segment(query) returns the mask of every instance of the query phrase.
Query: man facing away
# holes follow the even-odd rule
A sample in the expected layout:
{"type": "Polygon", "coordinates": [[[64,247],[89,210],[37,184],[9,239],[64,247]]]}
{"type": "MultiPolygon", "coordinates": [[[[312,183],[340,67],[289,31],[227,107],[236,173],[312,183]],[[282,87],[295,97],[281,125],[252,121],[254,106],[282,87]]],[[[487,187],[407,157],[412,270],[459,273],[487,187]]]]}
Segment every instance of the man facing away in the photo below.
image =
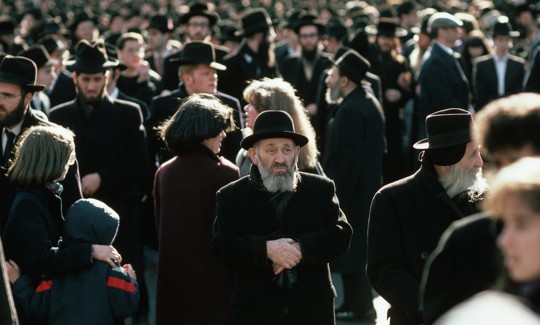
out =
{"type": "Polygon", "coordinates": [[[253,134],[242,140],[242,147],[247,150],[253,163],[250,174],[220,189],[217,194],[217,216],[213,229],[212,243],[219,259],[234,271],[234,280],[232,298],[235,324],[335,324],[334,307],[335,291],[330,278],[329,262],[347,251],[352,233],[351,227],[340,209],[333,182],[326,178],[297,171],[296,165],[300,148],[309,141],[306,137],[295,132],[292,119],[286,112],[270,110],[262,112],[255,121],[253,134]]]}

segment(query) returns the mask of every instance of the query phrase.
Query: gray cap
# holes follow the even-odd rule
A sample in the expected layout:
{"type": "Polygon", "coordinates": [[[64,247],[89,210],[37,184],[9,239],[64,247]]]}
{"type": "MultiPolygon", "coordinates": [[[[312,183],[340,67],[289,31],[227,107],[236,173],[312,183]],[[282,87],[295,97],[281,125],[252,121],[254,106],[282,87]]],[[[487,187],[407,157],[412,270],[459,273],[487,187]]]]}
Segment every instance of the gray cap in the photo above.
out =
{"type": "Polygon", "coordinates": [[[463,25],[462,21],[457,18],[451,14],[444,12],[437,12],[431,16],[428,22],[428,32],[430,32],[435,28],[459,27],[463,25]]]}

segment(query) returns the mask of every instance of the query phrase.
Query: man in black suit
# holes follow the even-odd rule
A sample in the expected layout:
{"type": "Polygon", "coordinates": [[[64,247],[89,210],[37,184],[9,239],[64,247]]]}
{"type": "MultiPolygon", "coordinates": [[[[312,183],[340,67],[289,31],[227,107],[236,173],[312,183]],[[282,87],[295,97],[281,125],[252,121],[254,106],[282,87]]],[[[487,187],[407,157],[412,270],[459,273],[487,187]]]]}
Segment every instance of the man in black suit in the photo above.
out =
{"type": "Polygon", "coordinates": [[[474,90],[476,107],[476,111],[478,111],[491,101],[498,98],[518,93],[523,91],[523,84],[525,73],[525,60],[509,53],[512,44],[511,37],[517,37],[519,33],[513,31],[507,16],[500,16],[495,23],[493,29],[493,37],[495,48],[495,54],[491,54],[480,57],[475,60],[473,67],[473,75],[472,79],[474,90]]]}
{"type": "Polygon", "coordinates": [[[123,262],[132,264],[138,275],[141,293],[140,316],[144,317],[148,310],[147,292],[144,282],[144,269],[142,263],[142,241],[140,237],[140,218],[139,213],[142,194],[142,182],[147,164],[147,156],[146,137],[140,109],[135,103],[111,99],[106,92],[106,85],[109,74],[108,70],[119,65],[118,60],[108,58],[104,43],[100,41],[92,42],[80,41],[75,58],[65,63],[74,71],[74,81],[77,91],[77,98],[51,109],[50,120],[72,130],[75,135],[76,153],[80,165],[82,190],[85,197],[92,197],[107,203],[121,216],[121,224],[114,244],[123,257],[123,262]]]}
{"type": "Polygon", "coordinates": [[[324,72],[332,63],[330,54],[322,52],[321,38],[324,34],[325,28],[315,15],[307,14],[300,16],[294,28],[295,33],[298,35],[299,43],[301,48],[300,55],[290,56],[283,62],[281,73],[283,79],[292,84],[297,90],[299,98],[302,100],[312,120],[312,125],[317,126],[317,108],[316,99],[320,79],[324,72]]]}
{"type": "MultiPolygon", "coordinates": [[[[234,116],[236,125],[242,125],[241,112],[241,108],[238,99],[224,93],[217,91],[218,85],[217,71],[223,71],[227,69],[223,64],[217,63],[213,46],[210,42],[193,41],[185,45],[180,57],[177,58],[181,79],[181,83],[172,93],[165,95],[157,96],[153,98],[150,109],[150,117],[146,124],[149,135],[149,155],[151,160],[154,165],[159,165],[173,157],[171,153],[167,151],[165,145],[158,135],[155,128],[160,125],[174,114],[180,106],[182,99],[194,93],[206,93],[215,95],[226,104],[235,110],[234,116]]],[[[223,156],[231,161],[235,161],[235,157],[239,150],[242,137],[240,130],[236,130],[228,134],[224,140],[220,151],[223,156]]]]}
{"type": "Polygon", "coordinates": [[[431,34],[433,39],[432,45],[424,55],[421,69],[418,73],[417,80],[420,91],[420,100],[419,111],[414,122],[417,124],[418,130],[417,138],[421,139],[426,137],[425,122],[426,116],[439,110],[447,108],[460,108],[468,110],[470,103],[470,94],[469,83],[457,58],[456,54],[452,49],[460,34],[460,29],[462,22],[449,13],[443,12],[439,12],[432,15],[428,22],[428,30],[431,34]]]}
{"type": "Polygon", "coordinates": [[[368,229],[367,275],[373,287],[391,306],[388,313],[391,325],[409,325],[422,323],[419,311],[419,290],[423,267],[430,253],[434,250],[441,235],[453,221],[478,212],[477,202],[481,200],[485,187],[481,174],[483,162],[479,152],[479,145],[472,139],[470,129],[473,118],[469,112],[461,109],[451,108],[430,114],[426,119],[426,126],[428,138],[415,143],[414,149],[424,150],[421,168],[414,174],[385,186],[375,194],[371,206],[368,229]]]}
{"type": "MultiPolygon", "coordinates": [[[[43,113],[32,109],[30,105],[34,92],[43,90],[45,86],[36,84],[37,69],[35,63],[28,58],[17,56],[18,57],[7,56],[0,64],[0,113],[1,146],[0,155],[0,204],[0,234],[2,234],[8,218],[10,208],[16,193],[16,187],[9,182],[6,174],[14,154],[14,148],[18,138],[27,128],[40,124],[51,124],[43,113]]],[[[62,196],[64,204],[64,212],[74,202],[82,197],[79,178],[78,165],[74,164],[69,170],[66,179],[62,182],[64,189],[62,196]]]]}
{"type": "Polygon", "coordinates": [[[286,112],[270,110],[261,113],[255,122],[253,134],[242,140],[242,147],[247,150],[253,163],[250,174],[220,189],[217,194],[216,220],[213,227],[212,244],[219,259],[235,272],[231,302],[234,306],[234,324],[299,324],[322,325],[335,324],[334,309],[335,290],[332,285],[328,263],[347,251],[352,233],[352,229],[339,206],[333,182],[327,178],[298,171],[296,165],[300,148],[309,140],[295,131],[292,119],[286,112]]]}
{"type": "Polygon", "coordinates": [[[144,58],[149,64],[150,68],[158,73],[163,78],[165,72],[164,59],[173,53],[173,51],[178,50],[180,43],[176,44],[170,41],[172,32],[174,31],[172,20],[168,16],[158,14],[151,17],[146,30],[146,47],[150,54],[144,58]]]}
{"type": "Polygon", "coordinates": [[[362,86],[365,75],[370,66],[369,62],[353,50],[349,50],[338,60],[326,79],[327,89],[327,100],[336,106],[327,126],[326,147],[324,152],[323,167],[327,176],[335,182],[337,195],[344,211],[355,232],[351,244],[350,251],[331,264],[331,271],[341,273],[344,289],[344,303],[335,315],[339,319],[374,322],[376,315],[373,305],[372,289],[365,274],[367,231],[370,204],[373,196],[382,184],[382,169],[385,146],[385,135],[384,114],[378,100],[362,86]]]}
{"type": "MultiPolygon", "coordinates": [[[[425,324],[431,324],[452,307],[480,292],[491,288],[499,276],[502,265],[496,242],[501,226],[488,215],[481,213],[453,222],[443,234],[436,248],[430,256],[423,271],[420,293],[421,305],[425,324]]],[[[493,173],[523,157],[540,155],[540,133],[536,130],[540,124],[540,95],[525,93],[494,100],[475,116],[476,131],[475,136],[482,147],[485,155],[490,157],[493,173]]]]}
{"type": "Polygon", "coordinates": [[[231,54],[225,58],[223,63],[227,66],[227,70],[223,73],[220,85],[220,90],[240,100],[243,105],[247,104],[242,95],[248,81],[254,79],[259,79],[264,77],[273,78],[277,76],[277,63],[276,65],[273,49],[273,45],[275,34],[271,19],[264,8],[257,8],[245,12],[242,18],[242,28],[237,34],[245,37],[237,53],[231,54]]]}

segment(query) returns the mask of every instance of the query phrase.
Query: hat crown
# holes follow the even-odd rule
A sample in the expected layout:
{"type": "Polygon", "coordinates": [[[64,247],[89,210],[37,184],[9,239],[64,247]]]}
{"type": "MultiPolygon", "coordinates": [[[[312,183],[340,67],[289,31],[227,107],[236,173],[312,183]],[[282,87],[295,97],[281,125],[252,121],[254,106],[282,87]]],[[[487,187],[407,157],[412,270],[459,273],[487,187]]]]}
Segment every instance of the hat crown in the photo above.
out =
{"type": "Polygon", "coordinates": [[[430,150],[431,149],[448,147],[464,143],[471,141],[470,128],[472,121],[472,117],[471,113],[465,110],[457,108],[451,108],[447,109],[441,110],[427,116],[426,121],[426,131],[430,150]]]}
{"type": "Polygon", "coordinates": [[[6,55],[0,63],[0,81],[3,82],[19,85],[32,91],[39,91],[44,89],[44,85],[36,85],[37,71],[36,64],[31,59],[21,56],[16,56],[6,55]]]}
{"type": "Polygon", "coordinates": [[[147,29],[149,29],[153,28],[158,30],[164,33],[166,32],[170,32],[174,30],[174,27],[171,19],[164,15],[155,15],[151,17],[147,27],[147,29]]]}
{"type": "Polygon", "coordinates": [[[340,70],[340,72],[346,76],[358,85],[364,77],[367,72],[371,66],[370,62],[355,51],[353,50],[348,50],[339,58],[335,64],[340,70]]]}
{"type": "Polygon", "coordinates": [[[66,66],[71,68],[71,70],[82,73],[98,73],[106,71],[106,69],[118,66],[119,62],[118,60],[109,60],[104,42],[100,40],[91,43],[85,40],[81,40],[78,44],[76,51],[74,60],[65,62],[66,66]]]}
{"type": "Polygon", "coordinates": [[[193,41],[185,44],[183,49],[181,52],[180,60],[188,62],[190,61],[203,64],[209,65],[215,61],[215,50],[212,44],[207,42],[201,41],[193,41]]]}
{"type": "Polygon", "coordinates": [[[246,34],[263,29],[268,28],[272,26],[272,22],[266,10],[262,8],[258,8],[249,11],[242,17],[241,21],[245,34],[246,34]]]}
{"type": "Polygon", "coordinates": [[[436,13],[435,13],[429,18],[428,23],[428,30],[429,32],[434,28],[459,27],[463,25],[462,21],[457,18],[451,14],[446,12],[438,12],[436,13]]]}
{"type": "Polygon", "coordinates": [[[19,53],[19,55],[30,59],[35,63],[37,68],[41,68],[42,67],[48,62],[51,60],[50,56],[46,49],[43,45],[33,45],[32,47],[19,53]]]}
{"type": "Polygon", "coordinates": [[[500,36],[513,36],[514,32],[512,31],[512,27],[510,23],[509,18],[506,16],[499,16],[493,26],[493,37],[500,36]]]}

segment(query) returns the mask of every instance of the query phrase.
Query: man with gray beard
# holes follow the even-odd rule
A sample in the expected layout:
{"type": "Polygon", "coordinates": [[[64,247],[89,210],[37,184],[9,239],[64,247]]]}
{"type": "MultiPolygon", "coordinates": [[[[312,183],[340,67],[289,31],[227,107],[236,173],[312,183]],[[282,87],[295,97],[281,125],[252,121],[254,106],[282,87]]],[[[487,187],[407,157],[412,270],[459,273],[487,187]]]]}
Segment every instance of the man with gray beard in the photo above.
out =
{"type": "Polygon", "coordinates": [[[253,163],[250,174],[220,189],[217,194],[216,219],[213,228],[213,245],[218,258],[234,271],[234,281],[231,301],[234,309],[234,324],[318,324],[322,325],[335,324],[334,308],[335,290],[332,284],[328,263],[347,251],[352,233],[352,229],[340,207],[333,182],[327,178],[298,171],[296,166],[300,147],[308,143],[308,138],[296,132],[291,116],[283,111],[268,110],[261,113],[256,119],[253,134],[243,139],[241,145],[248,153],[253,163]]]}
{"type": "Polygon", "coordinates": [[[427,138],[414,144],[415,149],[423,150],[421,167],[415,174],[387,185],[380,189],[373,198],[368,228],[368,243],[367,274],[374,288],[391,306],[389,313],[390,325],[419,324],[423,322],[419,313],[419,290],[423,267],[429,255],[435,248],[441,235],[452,222],[479,211],[476,205],[481,199],[486,187],[482,177],[481,169],[483,162],[479,152],[479,146],[471,137],[472,116],[468,111],[456,108],[450,108],[428,115],[426,119],[427,138]]]}

